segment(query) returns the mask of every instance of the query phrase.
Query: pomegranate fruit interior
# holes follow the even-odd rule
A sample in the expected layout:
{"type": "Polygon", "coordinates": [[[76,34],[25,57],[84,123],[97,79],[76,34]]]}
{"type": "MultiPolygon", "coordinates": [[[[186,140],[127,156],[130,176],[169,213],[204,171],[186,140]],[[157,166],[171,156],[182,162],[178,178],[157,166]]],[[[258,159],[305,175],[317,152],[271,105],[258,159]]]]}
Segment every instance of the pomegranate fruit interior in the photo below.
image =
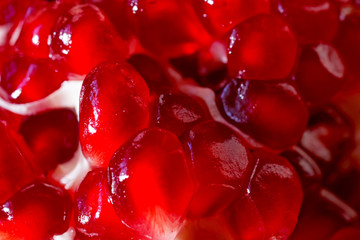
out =
{"type": "Polygon", "coordinates": [[[360,1],[353,0],[0,0],[0,240],[281,240],[360,240],[360,1]]]}

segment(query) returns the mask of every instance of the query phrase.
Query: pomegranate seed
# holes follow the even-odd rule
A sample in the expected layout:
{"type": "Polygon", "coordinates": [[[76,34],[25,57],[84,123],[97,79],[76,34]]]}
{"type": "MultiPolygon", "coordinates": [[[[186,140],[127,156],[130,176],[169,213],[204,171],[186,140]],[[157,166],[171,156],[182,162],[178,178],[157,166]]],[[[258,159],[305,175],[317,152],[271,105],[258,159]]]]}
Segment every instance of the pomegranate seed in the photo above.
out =
{"type": "Polygon", "coordinates": [[[15,57],[5,64],[4,64],[1,76],[0,86],[7,94],[7,100],[16,103],[25,103],[39,100],[47,96],[60,87],[62,82],[66,79],[66,77],[63,72],[56,63],[52,62],[48,59],[33,59],[21,56],[15,56],[15,57]]]}
{"type": "Polygon", "coordinates": [[[63,233],[68,229],[72,210],[72,202],[71,197],[68,192],[58,187],[40,181],[36,181],[21,190],[0,206],[0,235],[7,235],[11,238],[4,238],[7,239],[25,239],[29,240],[50,239],[53,235],[63,233]]]}
{"type": "Polygon", "coordinates": [[[294,66],[298,48],[297,43],[289,28],[281,18],[274,15],[261,14],[250,18],[236,26],[231,32],[228,41],[228,63],[229,75],[232,77],[237,77],[249,79],[267,80],[276,79],[281,79],[287,77],[294,66]]]}
{"type": "Polygon", "coordinates": [[[129,228],[125,226],[117,215],[112,205],[110,198],[110,194],[107,183],[107,174],[106,169],[99,168],[89,172],[79,187],[79,188],[75,194],[76,205],[74,210],[75,224],[78,230],[86,236],[97,236],[101,239],[131,239],[130,234],[135,235],[135,233],[129,228]]]}
{"type": "Polygon", "coordinates": [[[189,213],[189,217],[207,217],[228,207],[235,198],[244,188],[244,186],[252,171],[251,167],[252,163],[247,148],[239,135],[231,129],[220,123],[213,121],[208,121],[194,126],[194,127],[183,135],[182,142],[187,156],[188,164],[191,168],[192,175],[196,179],[198,187],[196,194],[192,201],[189,213]]]}
{"type": "Polygon", "coordinates": [[[356,212],[335,195],[323,188],[321,191],[315,192],[307,198],[304,202],[297,226],[291,237],[292,240],[301,240],[306,239],[310,240],[329,239],[335,232],[351,222],[355,222],[358,217],[356,212]]]}
{"type": "Polygon", "coordinates": [[[301,183],[295,170],[287,160],[279,156],[261,151],[257,151],[252,154],[253,158],[257,163],[254,170],[252,177],[249,184],[248,191],[251,198],[254,202],[264,222],[264,231],[265,239],[278,238],[287,239],[292,232],[296,225],[303,198],[301,183]]]}
{"type": "Polygon", "coordinates": [[[130,57],[127,61],[129,63],[133,66],[135,67],[135,68],[145,80],[151,92],[158,92],[171,87],[171,84],[166,72],[165,71],[159,63],[150,57],[146,55],[142,54],[135,54],[130,57]]]}
{"type": "Polygon", "coordinates": [[[339,109],[331,105],[327,105],[318,110],[310,117],[309,124],[300,141],[301,147],[314,158],[322,169],[323,173],[326,174],[332,169],[341,158],[350,152],[354,145],[354,126],[350,119],[339,109]]]}
{"type": "Polygon", "coordinates": [[[198,50],[200,46],[209,44],[212,40],[211,36],[210,36],[202,25],[191,5],[188,1],[166,0],[151,1],[141,0],[136,1],[132,0],[126,0],[126,10],[128,17],[128,24],[132,24],[133,31],[145,48],[158,55],[168,57],[177,57],[182,55],[191,54],[198,50]]]}
{"type": "Polygon", "coordinates": [[[254,0],[250,1],[242,0],[215,0],[211,1],[205,0],[201,0],[199,1],[193,1],[194,8],[195,8],[200,18],[208,29],[212,33],[216,36],[220,36],[220,37],[230,30],[236,25],[250,17],[257,15],[261,13],[270,13],[270,0],[254,0]]]}
{"type": "Polygon", "coordinates": [[[322,179],[322,173],[319,167],[313,159],[303,151],[298,148],[292,150],[287,150],[282,153],[281,156],[285,157],[293,166],[296,170],[301,180],[303,186],[303,190],[306,194],[310,192],[314,191],[318,189],[321,183],[322,179]]]}
{"type": "Polygon", "coordinates": [[[21,31],[16,43],[16,48],[23,54],[37,58],[47,58],[49,55],[49,39],[52,27],[56,21],[56,19],[65,11],[65,6],[59,4],[53,3],[44,4],[45,2],[39,6],[37,6],[28,8],[21,31]]]}
{"type": "Polygon", "coordinates": [[[70,72],[78,74],[87,74],[90,70],[103,61],[120,60],[125,60],[127,53],[127,44],[120,38],[107,18],[96,6],[89,4],[76,5],[58,18],[50,38],[50,55],[52,59],[64,62],[70,72]]]}
{"type": "Polygon", "coordinates": [[[334,40],[335,45],[344,59],[345,65],[346,63],[347,70],[356,76],[360,76],[360,69],[358,66],[358,60],[360,57],[360,48],[359,44],[360,38],[360,11],[353,11],[345,17],[345,18],[340,24],[339,30],[334,40]]]}
{"type": "Polygon", "coordinates": [[[261,215],[254,202],[248,194],[245,194],[237,199],[224,213],[226,219],[229,226],[233,232],[234,239],[249,240],[259,239],[260,240],[264,239],[264,222],[261,215]]]}
{"type": "Polygon", "coordinates": [[[345,67],[337,51],[330,45],[321,44],[315,47],[306,47],[302,50],[300,62],[295,75],[296,83],[300,93],[306,101],[312,104],[317,104],[326,102],[341,89],[345,82],[345,67]]]}
{"type": "Polygon", "coordinates": [[[243,131],[249,134],[255,139],[273,148],[286,148],[296,143],[301,137],[306,127],[308,116],[308,112],[306,107],[299,97],[294,89],[289,85],[285,83],[277,83],[258,81],[238,80],[234,79],[226,85],[222,92],[218,96],[218,103],[219,107],[223,112],[225,117],[233,123],[243,131]]]}
{"type": "Polygon", "coordinates": [[[194,184],[188,170],[182,146],[176,136],[170,132],[156,128],[151,128],[140,132],[128,140],[122,147],[117,150],[109,164],[108,173],[108,179],[114,207],[118,215],[125,224],[134,229],[141,235],[151,237],[157,239],[173,239],[176,235],[181,225],[194,192],[194,184]]]}
{"type": "Polygon", "coordinates": [[[179,136],[186,130],[190,128],[198,123],[210,118],[210,115],[205,104],[201,100],[195,99],[183,94],[175,93],[161,93],[158,99],[156,108],[154,109],[153,120],[152,119],[153,125],[170,131],[174,133],[179,136]]]}
{"type": "MultiPolygon", "coordinates": [[[[131,35],[131,23],[130,25],[128,21],[127,23],[126,14],[126,0],[82,0],[83,3],[89,3],[93,4],[97,6],[106,13],[106,14],[109,18],[116,29],[121,35],[124,39],[128,39],[131,35]]],[[[135,1],[134,4],[136,4],[135,1]]]]}
{"type": "Polygon", "coordinates": [[[177,58],[170,59],[170,63],[181,73],[183,77],[188,78],[192,78],[201,85],[212,88],[216,90],[222,88],[226,81],[227,73],[227,63],[226,48],[225,44],[218,42],[214,42],[208,48],[201,49],[193,54],[189,55],[185,55],[177,58]]]}
{"type": "Polygon", "coordinates": [[[277,0],[279,12],[284,16],[291,26],[298,40],[302,44],[314,44],[322,42],[330,42],[336,34],[339,22],[339,11],[335,4],[329,0],[277,0]]]}
{"type": "Polygon", "coordinates": [[[25,118],[22,123],[19,131],[27,142],[35,156],[36,162],[35,164],[45,172],[54,169],[58,164],[66,162],[72,158],[78,146],[78,122],[75,114],[72,110],[66,109],[59,109],[41,113],[31,116],[25,118]]]}
{"type": "Polygon", "coordinates": [[[37,174],[37,172],[30,163],[32,159],[32,156],[23,139],[17,133],[12,130],[6,122],[1,119],[0,122],[0,203],[2,203],[20,189],[34,180],[37,174]]]}
{"type": "Polygon", "coordinates": [[[145,82],[135,69],[128,64],[124,63],[104,63],[97,67],[88,74],[83,83],[80,99],[80,141],[83,153],[88,159],[92,165],[106,167],[115,151],[131,136],[148,125],[149,119],[149,91],[145,82]]]}

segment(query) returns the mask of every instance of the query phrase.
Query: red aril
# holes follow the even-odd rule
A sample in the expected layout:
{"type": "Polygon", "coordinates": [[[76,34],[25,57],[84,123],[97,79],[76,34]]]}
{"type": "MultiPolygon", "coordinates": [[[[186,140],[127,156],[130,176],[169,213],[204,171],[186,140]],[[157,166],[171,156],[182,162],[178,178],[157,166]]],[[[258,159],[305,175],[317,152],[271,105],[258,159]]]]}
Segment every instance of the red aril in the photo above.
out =
{"type": "Polygon", "coordinates": [[[348,71],[356,77],[360,75],[360,69],[358,65],[358,60],[360,57],[360,48],[359,44],[360,38],[360,11],[355,10],[344,16],[344,19],[340,23],[339,29],[334,40],[334,44],[339,51],[343,58],[348,71]]]}
{"type": "Polygon", "coordinates": [[[329,240],[332,235],[338,230],[347,225],[353,223],[358,220],[358,215],[354,210],[335,195],[326,189],[322,189],[314,193],[306,198],[303,204],[297,225],[290,239],[293,240],[302,240],[306,239],[311,240],[329,240]]]}
{"type": "Polygon", "coordinates": [[[211,0],[213,1],[205,0],[192,0],[193,4],[196,11],[199,17],[207,28],[213,35],[221,37],[223,35],[236,25],[250,17],[262,13],[270,13],[270,0],[253,0],[249,1],[245,0],[211,0]]]}
{"type": "Polygon", "coordinates": [[[66,162],[72,158],[78,146],[78,123],[76,115],[71,109],[58,109],[40,113],[35,115],[29,116],[24,119],[19,130],[20,133],[24,138],[35,156],[35,164],[45,172],[54,169],[58,164],[66,162]]]}
{"type": "Polygon", "coordinates": [[[156,101],[152,118],[152,125],[168,130],[174,133],[179,136],[186,130],[190,128],[198,123],[210,118],[210,114],[209,113],[206,105],[199,99],[195,99],[183,94],[169,92],[171,93],[160,93],[158,98],[156,101]]]}
{"type": "Polygon", "coordinates": [[[64,80],[66,80],[66,76],[61,68],[54,62],[49,59],[34,59],[27,57],[17,55],[8,62],[3,65],[3,70],[1,74],[0,87],[7,93],[6,100],[16,103],[26,103],[39,100],[47,96],[59,88],[64,80]]]}
{"type": "Polygon", "coordinates": [[[131,64],[140,74],[144,79],[148,86],[151,92],[160,92],[171,87],[171,83],[169,78],[164,68],[154,59],[144,54],[134,54],[126,61],[131,64]]]}
{"type": "Polygon", "coordinates": [[[113,207],[110,197],[107,181],[107,174],[106,169],[98,168],[88,173],[87,175],[80,185],[79,188],[75,194],[75,207],[74,211],[75,223],[77,230],[87,237],[96,236],[100,239],[110,239],[114,240],[119,239],[129,239],[136,236],[134,231],[124,225],[121,220],[117,215],[113,207]]]}
{"type": "Polygon", "coordinates": [[[228,50],[228,67],[230,76],[249,79],[266,80],[281,79],[288,76],[294,66],[298,48],[296,40],[286,23],[279,17],[275,15],[260,14],[250,18],[242,22],[231,30],[230,35],[227,40],[228,50]]]}
{"type": "Polygon", "coordinates": [[[195,186],[189,172],[181,143],[173,133],[157,128],[152,128],[141,131],[130,139],[117,150],[109,164],[108,173],[108,182],[114,207],[119,217],[126,225],[135,230],[138,234],[156,239],[161,239],[165,240],[174,238],[179,230],[186,214],[188,207],[193,196],[195,186]]]}
{"type": "Polygon", "coordinates": [[[143,46],[148,50],[159,56],[170,57],[177,57],[182,55],[191,54],[198,50],[200,46],[210,44],[212,40],[211,36],[210,36],[202,25],[189,1],[167,0],[148,1],[146,0],[126,0],[127,24],[131,24],[133,31],[143,46]]]}
{"type": "Polygon", "coordinates": [[[256,239],[259,240],[263,240],[265,231],[264,222],[262,217],[254,202],[248,194],[244,194],[237,199],[224,213],[226,221],[232,232],[234,239],[239,240],[252,240],[256,239]]]}
{"type": "Polygon", "coordinates": [[[23,188],[0,206],[0,237],[3,235],[7,236],[6,240],[14,239],[17,240],[24,239],[28,240],[51,239],[53,235],[63,233],[68,229],[72,210],[72,200],[70,194],[62,188],[40,181],[35,181],[35,182],[23,188]]]}
{"type": "Polygon", "coordinates": [[[121,39],[105,15],[95,5],[89,4],[76,5],[58,18],[53,28],[50,39],[50,56],[53,60],[57,60],[63,62],[71,73],[80,74],[86,74],[98,64],[104,61],[119,60],[124,60],[127,56],[127,43],[121,39]]]}
{"type": "Polygon", "coordinates": [[[339,162],[342,157],[346,156],[353,148],[355,143],[354,140],[354,128],[353,123],[350,118],[338,108],[332,105],[328,105],[316,110],[310,117],[308,127],[304,133],[299,143],[302,148],[314,158],[321,168],[324,174],[328,174],[331,169],[335,167],[337,162],[339,162]]]}
{"type": "Polygon", "coordinates": [[[196,125],[188,131],[182,136],[182,143],[184,147],[190,169],[192,174],[198,185],[197,191],[192,201],[188,216],[193,218],[200,217],[207,217],[223,210],[230,205],[237,195],[244,191],[247,186],[247,181],[251,173],[253,164],[246,145],[243,140],[238,134],[228,127],[218,122],[212,121],[207,121],[196,125]]]}
{"type": "Polygon", "coordinates": [[[333,1],[329,0],[276,0],[278,6],[278,11],[286,18],[293,30],[298,40],[302,44],[316,44],[322,42],[330,42],[336,34],[339,22],[339,10],[333,1]]]}
{"type": "Polygon", "coordinates": [[[211,45],[200,49],[194,53],[189,55],[185,55],[175,58],[169,60],[172,65],[181,73],[184,78],[192,78],[199,84],[216,90],[222,88],[226,81],[227,77],[227,55],[226,48],[225,44],[219,41],[214,41],[211,45]]]}
{"type": "Polygon", "coordinates": [[[51,30],[58,17],[66,10],[66,6],[56,3],[50,3],[43,1],[42,3],[29,8],[28,9],[24,19],[20,34],[17,40],[15,45],[16,49],[27,56],[31,56],[37,58],[45,58],[49,57],[49,41],[51,30]]]}
{"type": "MultiPolygon", "coordinates": [[[[106,13],[107,16],[115,27],[117,31],[121,34],[121,36],[127,39],[132,36],[131,35],[131,23],[130,25],[128,21],[127,23],[126,14],[126,4],[126,0],[82,0],[83,3],[91,3],[97,6],[106,13]]],[[[133,3],[136,4],[136,2],[133,3]]]]}
{"type": "Polygon", "coordinates": [[[274,238],[287,239],[293,231],[297,222],[303,198],[302,186],[298,176],[295,170],[287,160],[279,156],[261,151],[256,151],[251,155],[256,163],[254,171],[248,187],[249,196],[251,197],[263,220],[264,224],[264,233],[265,239],[270,239],[274,238]]]}
{"type": "Polygon", "coordinates": [[[331,99],[331,97],[337,93],[345,83],[345,66],[337,50],[330,45],[320,44],[315,47],[303,47],[299,64],[296,71],[295,78],[296,84],[300,93],[304,99],[306,101],[311,104],[321,104],[331,99]]]}
{"type": "Polygon", "coordinates": [[[279,83],[259,81],[240,80],[234,79],[228,83],[219,95],[217,99],[218,105],[225,117],[242,130],[255,139],[273,148],[286,148],[296,143],[300,138],[306,128],[308,117],[308,110],[292,86],[286,83],[279,83]]]}
{"type": "Polygon", "coordinates": [[[303,188],[304,194],[307,194],[314,191],[318,189],[322,181],[323,175],[322,177],[322,172],[319,167],[313,159],[300,148],[293,148],[295,149],[290,149],[283,152],[281,156],[287,159],[293,166],[297,172],[301,180],[303,188]]]}
{"type": "Polygon", "coordinates": [[[83,153],[93,166],[106,166],[114,153],[128,138],[140,130],[148,127],[149,117],[149,90],[144,80],[131,65],[124,63],[104,63],[95,68],[88,74],[83,83],[80,99],[80,110],[79,119],[80,127],[80,141],[83,153]]]}
{"type": "Polygon", "coordinates": [[[37,172],[31,164],[32,157],[31,153],[23,139],[15,132],[10,127],[2,118],[0,121],[0,203],[2,203],[6,200],[16,192],[26,185],[33,181],[37,175],[37,172]]]}

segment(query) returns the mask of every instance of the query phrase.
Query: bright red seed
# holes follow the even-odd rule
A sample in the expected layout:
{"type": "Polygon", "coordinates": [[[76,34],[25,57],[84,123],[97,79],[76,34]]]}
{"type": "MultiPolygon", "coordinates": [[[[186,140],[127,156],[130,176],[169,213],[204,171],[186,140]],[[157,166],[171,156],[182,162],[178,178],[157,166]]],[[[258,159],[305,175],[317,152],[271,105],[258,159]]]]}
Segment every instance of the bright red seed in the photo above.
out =
{"type": "Polygon", "coordinates": [[[104,63],[97,67],[88,74],[83,83],[80,100],[80,141],[84,155],[88,158],[92,165],[106,167],[115,151],[131,136],[140,130],[148,126],[149,118],[149,102],[150,100],[148,87],[142,77],[136,71],[133,67],[125,63],[104,63]]]}
{"type": "Polygon", "coordinates": [[[127,55],[127,43],[122,40],[113,27],[105,15],[96,6],[89,4],[84,4],[75,6],[59,17],[53,28],[50,40],[50,55],[53,60],[64,62],[70,72],[78,74],[86,74],[98,64],[104,61],[119,60],[124,60],[127,55]]]}
{"type": "Polygon", "coordinates": [[[262,14],[250,18],[242,22],[231,30],[230,36],[227,40],[228,48],[228,63],[229,75],[232,77],[237,77],[249,79],[264,80],[268,80],[281,79],[287,77],[294,66],[298,48],[297,43],[292,33],[286,23],[279,16],[262,14]]]}
{"type": "Polygon", "coordinates": [[[126,142],[122,147],[117,150],[109,164],[108,173],[108,182],[114,207],[118,215],[124,223],[135,230],[141,235],[146,235],[156,239],[171,239],[175,237],[180,228],[193,195],[195,187],[187,166],[182,146],[176,136],[170,132],[156,128],[152,128],[141,131],[126,142]]]}
{"type": "Polygon", "coordinates": [[[182,136],[182,143],[184,147],[190,169],[193,176],[197,183],[198,187],[197,191],[192,201],[189,214],[190,217],[208,217],[228,207],[235,198],[239,194],[247,187],[247,181],[250,176],[253,164],[247,148],[242,139],[238,134],[228,127],[220,123],[213,121],[208,121],[196,125],[188,131],[182,136]]]}
{"type": "Polygon", "coordinates": [[[25,103],[39,100],[47,96],[59,88],[64,80],[66,80],[66,76],[62,69],[54,62],[49,59],[33,59],[23,56],[16,56],[3,65],[3,69],[1,76],[0,86],[7,94],[7,100],[16,103],[25,103]]]}

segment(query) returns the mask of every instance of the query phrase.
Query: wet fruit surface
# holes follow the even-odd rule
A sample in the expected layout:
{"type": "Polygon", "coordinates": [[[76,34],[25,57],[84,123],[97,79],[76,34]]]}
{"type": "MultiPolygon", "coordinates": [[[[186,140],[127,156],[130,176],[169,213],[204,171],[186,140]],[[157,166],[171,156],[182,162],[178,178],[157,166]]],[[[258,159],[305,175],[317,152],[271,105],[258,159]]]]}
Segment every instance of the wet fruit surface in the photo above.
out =
{"type": "Polygon", "coordinates": [[[17,56],[4,64],[0,84],[1,88],[7,93],[6,99],[12,102],[19,103],[25,103],[39,100],[47,96],[60,87],[62,82],[66,80],[66,76],[60,66],[48,59],[32,59],[27,57],[17,56]]]}
{"type": "Polygon", "coordinates": [[[182,142],[184,146],[188,161],[188,166],[191,166],[191,171],[198,185],[198,189],[192,201],[189,213],[190,217],[203,217],[210,216],[219,211],[227,207],[246,187],[247,180],[250,176],[253,164],[247,148],[244,143],[243,139],[235,132],[226,126],[214,121],[197,124],[182,136],[182,142]]]}
{"type": "Polygon", "coordinates": [[[117,150],[109,164],[108,173],[109,175],[108,182],[115,210],[124,223],[134,229],[141,235],[147,235],[159,239],[167,239],[175,236],[185,216],[186,212],[194,191],[194,183],[188,170],[183,149],[180,142],[173,133],[156,128],[150,128],[140,132],[126,142],[122,147],[117,150]]]}
{"type": "Polygon", "coordinates": [[[142,77],[129,65],[125,63],[107,63],[99,66],[89,73],[83,84],[80,100],[80,138],[82,149],[85,155],[93,165],[102,166],[106,166],[113,154],[129,137],[147,126],[149,121],[149,91],[147,86],[142,77]]]}
{"type": "Polygon", "coordinates": [[[52,59],[64,62],[70,72],[78,74],[86,74],[100,62],[114,60],[124,60],[127,54],[127,43],[118,36],[112,25],[103,13],[96,6],[89,4],[75,6],[59,17],[53,28],[50,39],[50,55],[52,59]]]}
{"type": "Polygon", "coordinates": [[[223,112],[224,116],[245,132],[249,133],[252,137],[265,144],[275,148],[283,148],[294,144],[299,140],[306,126],[308,115],[306,107],[298,95],[293,89],[291,85],[283,84],[278,84],[269,82],[240,80],[234,79],[227,84],[218,96],[218,103],[219,107],[223,112]]]}
{"type": "Polygon", "coordinates": [[[0,5],[0,240],[271,240],[343,240],[359,238],[360,136],[359,31],[360,2],[355,0],[65,0],[1,0],[0,5]]]}
{"type": "Polygon", "coordinates": [[[233,77],[237,77],[249,79],[264,80],[268,80],[281,79],[287,77],[294,66],[297,52],[297,43],[289,28],[282,19],[274,15],[261,14],[248,19],[241,23],[231,30],[228,40],[228,63],[229,75],[233,77]]]}
{"type": "Polygon", "coordinates": [[[36,181],[18,192],[0,207],[0,233],[10,238],[35,240],[36,239],[47,239],[55,234],[62,233],[66,231],[69,225],[72,208],[72,202],[70,194],[61,188],[40,181],[36,181]]]}

